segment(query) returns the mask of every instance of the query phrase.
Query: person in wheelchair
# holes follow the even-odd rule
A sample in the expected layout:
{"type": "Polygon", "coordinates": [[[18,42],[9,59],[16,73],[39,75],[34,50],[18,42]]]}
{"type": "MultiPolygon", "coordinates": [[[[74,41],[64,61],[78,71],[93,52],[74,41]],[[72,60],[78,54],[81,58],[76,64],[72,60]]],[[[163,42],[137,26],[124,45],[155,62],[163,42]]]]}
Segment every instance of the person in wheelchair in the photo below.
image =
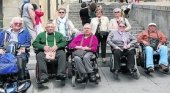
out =
{"type": "Polygon", "coordinates": [[[93,70],[92,64],[91,63],[91,59],[94,54],[95,52],[96,54],[98,43],[98,41],[96,36],[92,34],[92,28],[90,24],[88,23],[86,23],[83,28],[83,32],[85,33],[79,35],[73,39],[73,41],[69,44],[69,48],[76,50],[71,54],[73,55],[77,70],[78,70],[79,73],[80,71],[81,77],[77,78],[77,82],[86,82],[88,80],[88,76],[91,82],[95,82],[96,80],[96,76],[93,70]]]}
{"type": "Polygon", "coordinates": [[[168,65],[168,47],[166,45],[167,39],[165,35],[160,31],[157,29],[157,25],[154,23],[149,23],[148,25],[148,29],[143,31],[140,34],[139,32],[137,39],[138,37],[138,42],[142,44],[143,44],[144,50],[146,57],[146,67],[144,67],[148,70],[146,71],[153,72],[154,72],[154,64],[153,59],[154,51],[158,53],[160,55],[159,64],[160,69],[161,69],[166,72],[170,71],[169,70],[168,65]]]}
{"type": "Polygon", "coordinates": [[[126,27],[124,23],[120,23],[118,29],[119,30],[111,31],[109,34],[109,35],[107,39],[107,43],[111,46],[112,52],[114,56],[114,67],[113,67],[114,69],[113,70],[115,75],[118,76],[118,73],[120,69],[121,59],[121,58],[123,55],[127,57],[127,67],[129,70],[131,74],[137,69],[134,67],[135,63],[135,59],[134,57],[135,53],[135,49],[134,44],[138,41],[136,41],[135,37],[125,30],[126,27]]]}
{"type": "Polygon", "coordinates": [[[57,70],[55,74],[57,74],[56,78],[61,80],[65,80],[66,76],[66,54],[64,50],[67,43],[66,42],[62,34],[58,32],[55,31],[55,26],[53,22],[51,21],[49,21],[45,27],[46,31],[40,33],[36,38],[32,45],[37,51],[36,57],[37,63],[38,73],[39,80],[37,79],[38,84],[44,83],[48,81],[48,77],[47,63],[45,62],[56,62],[53,64],[57,64],[58,67],[53,69],[57,70]]]}
{"type": "Polygon", "coordinates": [[[27,50],[31,45],[31,37],[28,31],[28,30],[23,28],[23,19],[20,17],[14,17],[14,19],[13,17],[11,21],[11,25],[10,27],[12,28],[6,29],[8,30],[2,32],[0,35],[0,47],[3,47],[7,53],[10,52],[11,54],[10,48],[11,48],[10,46],[11,42],[15,42],[15,43],[17,46],[15,51],[12,51],[15,53],[13,53],[17,58],[21,58],[23,60],[21,61],[17,61],[19,68],[19,79],[23,80],[25,77],[24,78],[26,65],[28,62],[29,54],[27,50]]]}

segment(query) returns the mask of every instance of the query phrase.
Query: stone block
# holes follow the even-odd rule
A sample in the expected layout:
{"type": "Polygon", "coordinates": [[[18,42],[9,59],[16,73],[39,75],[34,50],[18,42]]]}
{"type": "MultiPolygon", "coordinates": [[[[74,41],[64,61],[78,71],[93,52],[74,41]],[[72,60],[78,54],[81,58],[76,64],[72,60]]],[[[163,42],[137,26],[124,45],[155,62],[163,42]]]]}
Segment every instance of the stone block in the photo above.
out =
{"type": "Polygon", "coordinates": [[[10,8],[6,7],[2,10],[4,11],[4,17],[10,17],[19,16],[19,9],[15,7],[8,7],[10,8]]]}

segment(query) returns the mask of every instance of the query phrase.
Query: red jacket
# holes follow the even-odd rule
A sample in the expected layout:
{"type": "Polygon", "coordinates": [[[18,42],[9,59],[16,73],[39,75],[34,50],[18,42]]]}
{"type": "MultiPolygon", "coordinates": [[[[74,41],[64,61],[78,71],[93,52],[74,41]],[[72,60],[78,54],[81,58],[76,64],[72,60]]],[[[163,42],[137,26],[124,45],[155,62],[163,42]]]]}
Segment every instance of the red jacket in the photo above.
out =
{"type": "Polygon", "coordinates": [[[44,14],[44,12],[37,10],[35,10],[35,13],[36,17],[35,18],[36,24],[37,26],[40,22],[41,24],[41,18],[44,14]]]}

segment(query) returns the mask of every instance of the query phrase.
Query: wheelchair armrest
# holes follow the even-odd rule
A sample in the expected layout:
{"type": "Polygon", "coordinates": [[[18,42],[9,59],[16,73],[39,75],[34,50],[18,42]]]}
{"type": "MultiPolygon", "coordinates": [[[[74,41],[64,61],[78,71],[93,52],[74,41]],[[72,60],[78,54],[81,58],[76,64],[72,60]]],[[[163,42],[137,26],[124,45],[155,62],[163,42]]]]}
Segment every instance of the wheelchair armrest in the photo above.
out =
{"type": "Polygon", "coordinates": [[[134,43],[136,44],[131,45],[131,47],[138,48],[139,48],[140,44],[138,43],[134,43]]]}

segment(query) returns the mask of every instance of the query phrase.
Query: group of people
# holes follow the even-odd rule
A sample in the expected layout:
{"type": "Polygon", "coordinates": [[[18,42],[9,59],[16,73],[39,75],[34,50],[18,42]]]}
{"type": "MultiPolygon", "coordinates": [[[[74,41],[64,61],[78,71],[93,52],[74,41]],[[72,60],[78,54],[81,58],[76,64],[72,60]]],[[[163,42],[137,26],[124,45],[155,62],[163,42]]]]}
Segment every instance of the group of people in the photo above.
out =
{"type": "MultiPolygon", "coordinates": [[[[165,36],[161,31],[157,30],[157,26],[155,23],[151,23],[148,25],[148,29],[139,33],[137,39],[130,33],[131,26],[128,19],[121,17],[121,8],[116,8],[113,10],[114,18],[109,21],[107,17],[103,15],[103,10],[101,7],[97,7],[95,11],[96,17],[93,17],[90,22],[83,23],[83,32],[78,31],[74,26],[72,22],[65,16],[66,12],[65,8],[58,9],[59,17],[54,20],[50,20],[45,26],[45,30],[38,34],[33,41],[32,46],[39,52],[36,52],[36,57],[38,69],[38,75],[40,79],[37,83],[44,83],[48,81],[48,71],[46,62],[54,61],[58,66],[58,67],[54,69],[58,72],[56,77],[62,80],[66,79],[66,68],[67,70],[66,61],[67,57],[66,48],[76,50],[87,51],[82,57],[72,53],[76,66],[79,72],[82,73],[84,78],[79,79],[80,82],[89,77],[89,81],[96,81],[96,76],[93,70],[93,68],[90,60],[94,54],[99,53],[99,45],[101,42],[101,53],[102,61],[106,63],[106,44],[109,44],[111,46],[112,52],[115,57],[114,59],[115,65],[115,73],[117,74],[120,68],[120,58],[123,54],[127,56],[127,66],[130,71],[134,71],[135,57],[134,59],[135,51],[134,45],[138,42],[143,44],[145,49],[146,57],[146,67],[150,72],[154,72],[153,51],[157,51],[160,55],[160,59],[159,62],[160,68],[167,72],[169,71],[168,66],[168,49],[165,44],[167,40],[165,36]],[[158,41],[156,48],[152,46],[152,41],[156,41],[154,40],[158,41]],[[76,34],[74,37],[72,36],[75,32],[76,34]]],[[[13,41],[18,42],[19,45],[26,45],[26,47],[31,47],[31,39],[30,28],[33,32],[32,26],[29,22],[36,23],[32,14],[32,8],[27,8],[32,6],[28,3],[23,6],[24,11],[31,11],[29,12],[23,12],[22,18],[20,17],[14,17],[11,22],[11,28],[4,32],[0,32],[0,46],[3,47],[5,43],[3,42],[8,42],[13,41]],[[23,24],[28,25],[27,28],[23,28],[23,24]],[[6,35],[7,32],[11,34],[6,35]]],[[[23,59],[24,64],[28,63],[29,53],[22,52],[21,54],[23,59]]],[[[22,73],[26,65],[22,65],[21,71],[22,73]]]]}
{"type": "Polygon", "coordinates": [[[20,10],[20,14],[23,19],[24,24],[24,28],[26,28],[29,32],[30,33],[33,40],[34,40],[37,35],[44,30],[42,26],[42,23],[41,18],[44,14],[45,13],[41,10],[41,6],[39,6],[36,4],[34,4],[30,3],[30,0],[25,0],[21,6],[20,10]]]}

